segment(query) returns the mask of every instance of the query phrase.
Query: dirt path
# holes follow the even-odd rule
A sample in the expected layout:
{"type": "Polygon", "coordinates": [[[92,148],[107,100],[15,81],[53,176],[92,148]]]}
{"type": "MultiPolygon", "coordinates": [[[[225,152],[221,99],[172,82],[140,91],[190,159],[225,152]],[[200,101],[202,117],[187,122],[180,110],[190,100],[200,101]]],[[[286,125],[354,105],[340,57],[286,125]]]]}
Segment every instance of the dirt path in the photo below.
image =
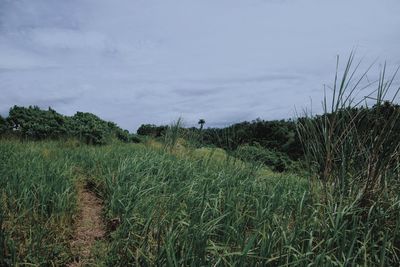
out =
{"type": "Polygon", "coordinates": [[[75,261],[69,264],[70,267],[83,266],[93,264],[93,257],[91,254],[91,250],[96,240],[103,238],[105,234],[105,228],[102,221],[101,215],[103,206],[101,200],[92,192],[82,184],[77,186],[78,194],[78,205],[80,212],[80,214],[76,221],[74,237],[71,245],[76,256],[75,261]]]}

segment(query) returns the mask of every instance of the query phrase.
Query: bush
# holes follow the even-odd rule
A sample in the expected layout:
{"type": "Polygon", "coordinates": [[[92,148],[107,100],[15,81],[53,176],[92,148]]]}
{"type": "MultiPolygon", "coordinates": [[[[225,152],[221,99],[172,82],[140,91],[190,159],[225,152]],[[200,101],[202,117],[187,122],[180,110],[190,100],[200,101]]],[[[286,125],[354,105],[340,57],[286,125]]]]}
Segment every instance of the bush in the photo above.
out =
{"type": "Polygon", "coordinates": [[[158,126],[151,124],[143,124],[138,128],[137,133],[139,135],[156,137],[160,137],[164,135],[168,128],[168,126],[158,126]]]}
{"type": "Polygon", "coordinates": [[[236,156],[242,160],[254,162],[261,163],[271,168],[273,171],[282,172],[290,170],[293,163],[287,155],[283,153],[267,149],[260,146],[255,146],[245,145],[239,147],[236,151],[236,156]]]}
{"type": "Polygon", "coordinates": [[[134,134],[130,134],[129,137],[129,142],[134,143],[141,143],[142,141],[139,136],[134,134]]]}

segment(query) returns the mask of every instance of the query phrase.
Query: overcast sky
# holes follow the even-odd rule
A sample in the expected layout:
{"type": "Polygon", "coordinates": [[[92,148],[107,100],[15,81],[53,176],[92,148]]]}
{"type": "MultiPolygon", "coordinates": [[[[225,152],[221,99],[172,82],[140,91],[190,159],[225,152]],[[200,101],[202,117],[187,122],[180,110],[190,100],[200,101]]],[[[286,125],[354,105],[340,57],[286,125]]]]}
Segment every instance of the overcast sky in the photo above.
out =
{"type": "Polygon", "coordinates": [[[204,118],[209,126],[222,126],[235,122],[257,118],[276,119],[294,117],[294,108],[301,109],[310,105],[310,98],[317,109],[323,94],[323,84],[333,82],[337,54],[346,57],[353,48],[357,48],[357,54],[367,65],[377,58],[379,63],[387,60],[389,67],[400,66],[400,0],[164,0],[0,0],[0,113],[6,115],[12,105],[37,105],[44,108],[49,106],[66,115],[72,115],[77,111],[86,111],[115,122],[125,129],[134,130],[142,123],[167,124],[182,115],[188,126],[195,124],[199,118],[204,118]]]}

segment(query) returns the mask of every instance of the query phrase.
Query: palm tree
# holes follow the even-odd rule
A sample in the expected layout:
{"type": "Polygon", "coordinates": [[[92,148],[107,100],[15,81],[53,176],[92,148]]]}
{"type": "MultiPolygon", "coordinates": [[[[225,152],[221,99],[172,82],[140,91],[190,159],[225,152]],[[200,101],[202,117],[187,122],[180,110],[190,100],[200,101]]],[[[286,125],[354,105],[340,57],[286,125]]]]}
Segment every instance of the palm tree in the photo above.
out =
{"type": "Polygon", "coordinates": [[[200,123],[200,130],[201,132],[205,123],[205,120],[204,119],[200,119],[198,123],[199,125],[200,123]]]}

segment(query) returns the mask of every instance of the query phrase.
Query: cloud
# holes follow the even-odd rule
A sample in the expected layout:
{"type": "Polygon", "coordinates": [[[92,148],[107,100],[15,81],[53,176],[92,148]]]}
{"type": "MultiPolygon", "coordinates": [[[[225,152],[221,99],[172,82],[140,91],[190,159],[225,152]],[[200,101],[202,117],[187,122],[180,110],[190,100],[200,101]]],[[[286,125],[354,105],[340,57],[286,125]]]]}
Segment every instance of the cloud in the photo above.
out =
{"type": "Polygon", "coordinates": [[[142,123],[166,124],[182,115],[189,124],[196,124],[200,117],[205,118],[208,125],[221,126],[237,121],[254,119],[258,117],[269,119],[290,118],[294,113],[294,107],[303,108],[313,99],[317,109],[323,93],[322,84],[331,82],[334,74],[336,54],[346,56],[352,48],[357,48],[359,57],[365,57],[366,66],[376,58],[387,61],[390,69],[400,61],[400,38],[397,33],[400,26],[400,3],[396,0],[345,0],[331,1],[309,0],[290,1],[270,0],[186,0],[114,0],[75,0],[65,1],[43,0],[1,0],[0,6],[0,112],[4,112],[13,104],[51,106],[61,112],[70,115],[79,110],[92,112],[106,119],[115,121],[123,127],[134,130],[142,123]]]}

